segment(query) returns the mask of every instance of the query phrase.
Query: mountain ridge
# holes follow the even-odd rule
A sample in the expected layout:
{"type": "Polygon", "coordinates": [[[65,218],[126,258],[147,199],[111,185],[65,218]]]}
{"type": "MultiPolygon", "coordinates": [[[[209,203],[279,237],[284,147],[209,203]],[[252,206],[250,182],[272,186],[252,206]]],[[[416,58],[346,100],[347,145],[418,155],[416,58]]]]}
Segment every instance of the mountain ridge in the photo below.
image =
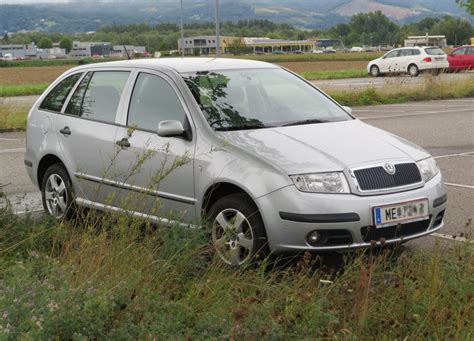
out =
{"type": "MultiPolygon", "coordinates": [[[[303,28],[327,28],[340,23],[349,21],[351,16],[357,13],[380,10],[391,19],[399,23],[415,21],[427,16],[438,17],[449,15],[465,17],[473,22],[473,18],[468,16],[453,0],[443,1],[431,0],[335,0],[330,2],[323,0],[297,0],[293,1],[283,0],[221,0],[221,21],[235,21],[243,19],[265,19],[277,22],[284,22],[303,28]]],[[[46,3],[9,5],[0,3],[0,31],[14,32],[22,30],[36,30],[50,32],[84,32],[97,30],[103,25],[145,22],[152,24],[167,22],[178,23],[180,19],[179,4],[178,0],[137,0],[124,2],[117,6],[117,1],[77,2],[57,3],[53,5],[46,3]]],[[[186,23],[206,22],[214,20],[214,0],[184,0],[184,15],[186,23]]]]}

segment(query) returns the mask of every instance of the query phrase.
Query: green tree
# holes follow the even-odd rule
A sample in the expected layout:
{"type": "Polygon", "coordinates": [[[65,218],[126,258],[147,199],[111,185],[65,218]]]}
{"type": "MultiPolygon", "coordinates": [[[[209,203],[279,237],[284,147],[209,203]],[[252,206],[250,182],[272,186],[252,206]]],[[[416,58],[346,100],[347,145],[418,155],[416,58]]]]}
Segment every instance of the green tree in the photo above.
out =
{"type": "Polygon", "coordinates": [[[52,38],[47,37],[43,37],[39,40],[38,45],[38,47],[42,49],[52,48],[53,47],[53,43],[51,39],[52,38]]]}
{"type": "Polygon", "coordinates": [[[4,41],[7,42],[8,42],[9,38],[8,32],[7,34],[6,32],[3,38],[4,41]]]}
{"type": "Polygon", "coordinates": [[[456,0],[456,1],[459,5],[463,7],[472,15],[474,15],[474,0],[456,0]]]}
{"type": "Polygon", "coordinates": [[[71,51],[73,44],[72,39],[69,38],[69,37],[65,37],[61,39],[60,44],[60,48],[65,49],[67,54],[68,53],[71,51]]]}
{"type": "Polygon", "coordinates": [[[373,44],[371,45],[387,44],[390,36],[393,36],[393,34],[398,33],[399,27],[380,11],[356,14],[350,20],[349,24],[351,31],[358,34],[362,39],[364,44],[373,44]]]}
{"type": "Polygon", "coordinates": [[[470,23],[466,20],[458,18],[454,18],[450,16],[446,16],[435,24],[430,32],[432,34],[436,34],[445,35],[447,39],[448,44],[453,45],[459,45],[468,43],[469,39],[472,35],[473,29],[470,23]]]}

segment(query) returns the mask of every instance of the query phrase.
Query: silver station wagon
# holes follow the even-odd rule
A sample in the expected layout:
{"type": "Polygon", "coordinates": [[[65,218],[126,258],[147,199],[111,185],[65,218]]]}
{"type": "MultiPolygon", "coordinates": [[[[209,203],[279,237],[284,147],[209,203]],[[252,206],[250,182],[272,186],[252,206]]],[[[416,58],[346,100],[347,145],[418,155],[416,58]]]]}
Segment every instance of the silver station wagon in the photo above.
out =
{"type": "Polygon", "coordinates": [[[341,106],[310,83],[283,68],[267,63],[243,60],[195,58],[184,59],[174,58],[158,60],[133,60],[82,66],[69,70],[50,86],[29,113],[25,164],[32,180],[41,189],[45,211],[59,219],[71,218],[77,206],[114,211],[126,211],[140,217],[167,224],[207,225],[212,231],[212,241],[223,262],[239,266],[260,254],[306,251],[346,250],[404,241],[430,234],[442,227],[447,198],[442,176],[434,160],[426,151],[403,139],[364,123],[352,116],[350,108],[341,106]]]}

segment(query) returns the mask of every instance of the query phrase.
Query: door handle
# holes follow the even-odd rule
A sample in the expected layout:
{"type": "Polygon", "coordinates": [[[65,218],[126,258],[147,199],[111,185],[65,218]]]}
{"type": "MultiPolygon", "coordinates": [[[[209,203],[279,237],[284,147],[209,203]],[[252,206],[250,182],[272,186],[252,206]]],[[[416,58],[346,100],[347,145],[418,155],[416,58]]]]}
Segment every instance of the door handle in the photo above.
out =
{"type": "Polygon", "coordinates": [[[69,127],[67,126],[58,131],[62,134],[62,135],[67,136],[71,135],[71,131],[69,127]]]}
{"type": "Polygon", "coordinates": [[[116,145],[117,145],[123,149],[129,148],[131,145],[127,138],[123,138],[120,140],[116,141],[116,145]]]}

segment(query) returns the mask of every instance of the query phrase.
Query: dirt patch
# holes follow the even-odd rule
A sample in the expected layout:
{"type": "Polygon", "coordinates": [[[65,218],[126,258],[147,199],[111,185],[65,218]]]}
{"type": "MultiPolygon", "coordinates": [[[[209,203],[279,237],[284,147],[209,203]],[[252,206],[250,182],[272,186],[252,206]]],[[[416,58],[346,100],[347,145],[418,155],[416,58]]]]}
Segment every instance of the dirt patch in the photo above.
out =
{"type": "Polygon", "coordinates": [[[296,72],[300,72],[314,70],[336,70],[359,69],[366,69],[368,62],[366,61],[319,61],[317,62],[282,62],[277,64],[296,72]]]}
{"type": "Polygon", "coordinates": [[[0,68],[0,85],[13,85],[26,84],[45,83],[49,83],[53,81],[60,75],[65,71],[71,68],[73,66],[49,66],[45,67],[20,67],[4,68],[0,68]]]}

